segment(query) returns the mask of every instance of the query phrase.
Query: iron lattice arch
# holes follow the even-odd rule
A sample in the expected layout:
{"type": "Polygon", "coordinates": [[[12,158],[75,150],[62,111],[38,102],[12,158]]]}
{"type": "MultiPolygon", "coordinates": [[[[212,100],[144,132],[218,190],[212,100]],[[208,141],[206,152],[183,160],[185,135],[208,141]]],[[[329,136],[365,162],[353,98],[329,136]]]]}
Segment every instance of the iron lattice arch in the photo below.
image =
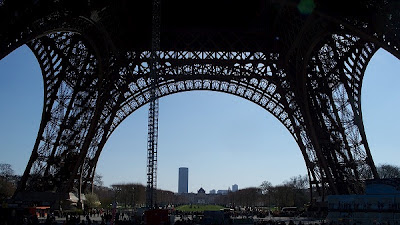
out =
{"type": "MultiPolygon", "coordinates": [[[[365,176],[378,177],[364,130],[361,109],[361,89],[364,72],[369,61],[378,48],[383,48],[399,58],[399,3],[394,1],[362,0],[349,2],[341,1],[297,1],[260,0],[244,4],[239,1],[226,0],[216,3],[210,0],[195,3],[179,0],[162,0],[160,51],[156,52],[159,59],[156,66],[160,75],[156,87],[157,98],[180,92],[195,90],[210,90],[232,94],[251,101],[270,112],[286,127],[298,144],[306,164],[311,185],[321,196],[325,193],[338,194],[361,193],[361,181],[365,176]]],[[[0,59],[18,47],[26,43],[35,55],[42,69],[45,93],[42,119],[33,151],[17,191],[53,191],[64,193],[70,191],[81,178],[85,188],[92,184],[98,158],[107,140],[119,124],[134,111],[150,101],[151,19],[151,1],[49,1],[14,1],[5,0],[0,3],[0,59]]]]}

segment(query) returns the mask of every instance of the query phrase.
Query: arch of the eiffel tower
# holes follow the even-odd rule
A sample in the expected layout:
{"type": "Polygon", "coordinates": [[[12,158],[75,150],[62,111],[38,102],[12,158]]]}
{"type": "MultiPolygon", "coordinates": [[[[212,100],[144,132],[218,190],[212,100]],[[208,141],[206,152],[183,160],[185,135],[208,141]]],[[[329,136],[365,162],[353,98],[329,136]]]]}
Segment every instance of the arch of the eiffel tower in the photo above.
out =
{"type": "MultiPolygon", "coordinates": [[[[206,90],[222,92],[238,96],[253,102],[272,114],[286,127],[298,144],[306,163],[311,187],[319,193],[343,194],[360,193],[364,174],[377,178],[377,174],[367,141],[363,123],[361,107],[361,90],[364,73],[370,59],[378,49],[382,48],[400,58],[400,2],[387,0],[257,0],[251,1],[219,0],[188,1],[184,0],[162,0],[161,12],[159,61],[156,68],[159,73],[156,88],[157,98],[180,92],[195,90],[206,90]]],[[[107,140],[119,124],[134,111],[149,102],[152,5],[148,0],[117,0],[113,1],[69,0],[1,0],[0,5],[0,59],[25,43],[36,56],[42,71],[44,86],[44,102],[41,123],[31,155],[17,192],[31,191],[40,192],[50,191],[64,193],[70,191],[82,177],[84,188],[91,185],[99,156],[107,140]]]]}

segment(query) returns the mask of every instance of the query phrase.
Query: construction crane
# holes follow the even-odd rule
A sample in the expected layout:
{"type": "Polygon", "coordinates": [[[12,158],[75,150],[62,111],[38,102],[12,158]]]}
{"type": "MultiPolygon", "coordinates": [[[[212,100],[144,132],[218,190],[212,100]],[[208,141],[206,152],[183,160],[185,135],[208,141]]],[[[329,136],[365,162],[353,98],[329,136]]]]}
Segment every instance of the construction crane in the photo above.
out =
{"type": "Polygon", "coordinates": [[[159,103],[156,92],[159,74],[158,67],[159,69],[159,64],[160,38],[161,0],[153,0],[152,5],[152,38],[151,47],[150,70],[150,87],[149,91],[150,97],[149,109],[148,118],[148,134],[147,157],[147,179],[146,198],[146,202],[147,208],[151,209],[156,207],[156,199],[157,177],[157,157],[158,135],[158,125],[159,103]]]}

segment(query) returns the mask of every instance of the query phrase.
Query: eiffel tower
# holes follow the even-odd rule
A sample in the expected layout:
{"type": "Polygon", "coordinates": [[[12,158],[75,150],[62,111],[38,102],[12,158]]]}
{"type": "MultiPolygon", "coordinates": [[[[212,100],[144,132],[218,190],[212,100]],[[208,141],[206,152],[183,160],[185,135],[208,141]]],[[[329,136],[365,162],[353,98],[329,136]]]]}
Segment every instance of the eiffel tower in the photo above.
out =
{"type": "Polygon", "coordinates": [[[17,192],[45,192],[68,193],[82,179],[83,189],[88,188],[93,182],[97,161],[107,140],[120,123],[133,112],[151,101],[151,90],[155,91],[156,98],[180,92],[194,90],[213,90],[242,97],[262,107],[276,117],[294,137],[305,160],[312,189],[320,195],[329,194],[356,194],[362,191],[363,173],[378,179],[377,173],[366,137],[361,110],[361,89],[364,73],[369,60],[380,47],[400,59],[400,2],[388,0],[355,0],[351,1],[305,0],[257,0],[244,2],[236,0],[204,1],[161,0],[160,44],[158,54],[158,77],[153,88],[151,83],[152,5],[148,0],[120,0],[106,1],[74,0],[1,0],[0,5],[0,60],[25,43],[35,55],[41,67],[44,84],[44,107],[38,135],[17,192]]]}

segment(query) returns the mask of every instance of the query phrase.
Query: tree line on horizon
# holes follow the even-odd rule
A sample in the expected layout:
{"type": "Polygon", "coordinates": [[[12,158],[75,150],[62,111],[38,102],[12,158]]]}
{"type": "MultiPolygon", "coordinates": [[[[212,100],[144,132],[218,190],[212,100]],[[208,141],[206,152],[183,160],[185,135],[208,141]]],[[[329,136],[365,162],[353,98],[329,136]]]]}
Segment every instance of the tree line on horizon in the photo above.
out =
{"type": "MultiPolygon", "coordinates": [[[[240,206],[244,207],[265,206],[271,206],[278,207],[291,206],[302,207],[311,200],[310,195],[308,177],[299,175],[291,178],[279,185],[272,185],[269,181],[265,181],[258,187],[251,187],[243,189],[223,195],[217,195],[214,200],[215,204],[227,206],[240,206]]],[[[95,174],[94,181],[93,192],[89,191],[86,192],[86,203],[89,208],[94,208],[98,207],[107,208],[111,206],[112,202],[117,201],[120,206],[125,207],[140,207],[145,205],[146,201],[146,186],[139,183],[125,183],[113,184],[109,187],[104,186],[101,175],[95,174]]],[[[11,165],[4,163],[0,163],[0,204],[13,196],[21,176],[15,175],[11,165]]],[[[186,195],[177,195],[171,191],[158,189],[156,192],[157,203],[161,206],[172,204],[175,205],[181,205],[189,202],[186,195]]],[[[383,164],[376,167],[380,178],[400,178],[400,167],[387,164],[383,164]]],[[[363,178],[368,179],[373,176],[369,173],[362,173],[363,178]]],[[[76,194],[77,190],[72,191],[76,194]]]]}
{"type": "MultiPolygon", "coordinates": [[[[266,181],[262,183],[259,187],[252,187],[239,190],[235,192],[229,192],[225,195],[215,195],[214,204],[230,207],[239,206],[243,207],[266,206],[303,206],[309,199],[307,191],[308,179],[306,176],[291,177],[290,180],[280,185],[273,186],[270,182],[266,181]]],[[[122,183],[120,184],[114,184],[110,187],[98,186],[94,187],[94,192],[97,196],[103,207],[111,205],[113,201],[117,201],[119,206],[128,208],[145,206],[146,200],[146,186],[138,183],[122,183]]],[[[180,195],[171,191],[161,190],[156,190],[156,197],[158,206],[179,205],[190,204],[190,198],[186,195],[180,195]]]]}

